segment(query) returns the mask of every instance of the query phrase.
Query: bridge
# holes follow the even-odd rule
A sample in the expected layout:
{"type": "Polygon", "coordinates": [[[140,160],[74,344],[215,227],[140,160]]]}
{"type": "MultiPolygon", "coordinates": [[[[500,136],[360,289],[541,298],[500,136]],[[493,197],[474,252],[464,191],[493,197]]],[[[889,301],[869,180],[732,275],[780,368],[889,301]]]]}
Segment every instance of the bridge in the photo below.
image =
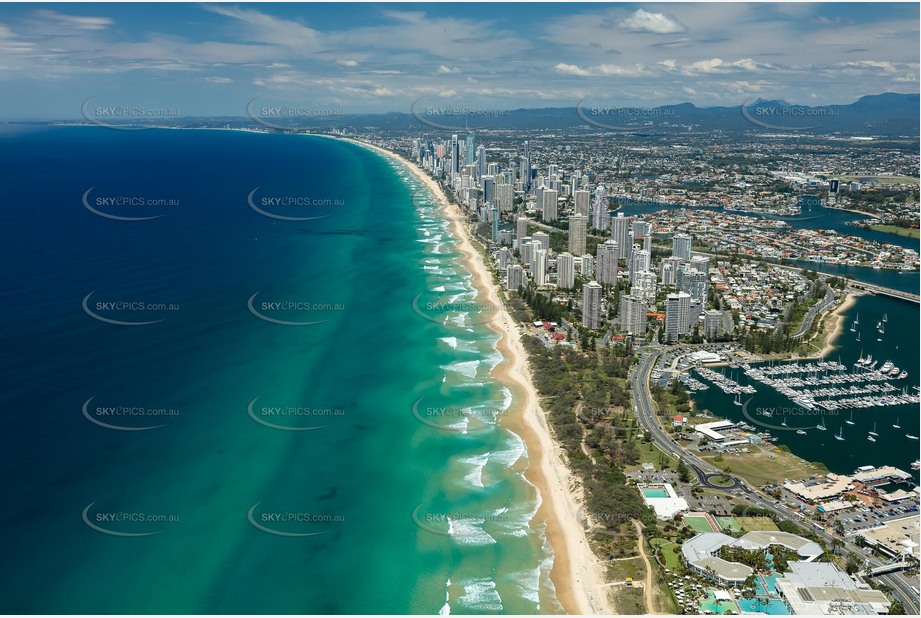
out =
{"type": "Polygon", "coordinates": [[[876,285],[853,279],[849,279],[848,283],[851,287],[868,291],[875,294],[889,296],[901,300],[918,304],[921,303],[921,299],[920,295],[876,285]]]}
{"type": "Polygon", "coordinates": [[[913,565],[909,562],[905,561],[895,561],[861,572],[860,575],[866,577],[872,577],[909,568],[913,565]]]}

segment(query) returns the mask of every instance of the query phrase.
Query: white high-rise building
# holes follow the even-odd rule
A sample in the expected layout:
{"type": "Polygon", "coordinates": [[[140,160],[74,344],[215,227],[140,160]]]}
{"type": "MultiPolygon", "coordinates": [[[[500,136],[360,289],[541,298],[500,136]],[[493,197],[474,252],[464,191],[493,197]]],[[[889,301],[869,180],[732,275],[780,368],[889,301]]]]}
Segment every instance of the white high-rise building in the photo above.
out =
{"type": "Polygon", "coordinates": [[[581,257],[580,268],[580,273],[583,278],[588,279],[594,278],[594,258],[589,254],[585,254],[581,257]]]}
{"type": "Polygon", "coordinates": [[[638,272],[635,276],[630,292],[631,296],[642,300],[650,306],[655,303],[657,290],[657,278],[654,272],[638,272]]]}
{"type": "Polygon", "coordinates": [[[693,269],[689,265],[685,264],[679,271],[678,282],[679,289],[689,294],[693,300],[706,302],[708,295],[708,290],[709,286],[708,275],[693,269]]]}
{"type": "Polygon", "coordinates": [[[582,322],[584,327],[591,329],[599,329],[601,326],[601,314],[602,286],[594,280],[583,285],[582,312],[582,322]]]}
{"type": "Polygon", "coordinates": [[[726,334],[723,318],[723,312],[714,309],[704,311],[704,324],[703,335],[707,340],[712,340],[726,334]]]}
{"type": "Polygon", "coordinates": [[[558,218],[558,191],[554,189],[544,189],[541,194],[542,216],[543,221],[556,221],[558,218]]]}
{"type": "Polygon", "coordinates": [[[663,260],[661,266],[661,272],[662,284],[666,286],[676,286],[678,279],[678,270],[682,263],[681,257],[671,256],[663,260]]]}
{"type": "Polygon", "coordinates": [[[532,239],[530,243],[531,247],[529,254],[529,266],[531,274],[531,278],[534,279],[536,270],[537,252],[543,250],[540,241],[532,239]]]}
{"type": "Polygon", "coordinates": [[[617,243],[612,240],[608,240],[597,246],[597,280],[606,285],[611,285],[617,283],[617,274],[618,270],[617,259],[617,243]]]}
{"type": "Polygon", "coordinates": [[[496,203],[502,212],[512,211],[514,205],[514,186],[510,183],[497,183],[495,186],[495,195],[496,203]]]}
{"type": "Polygon", "coordinates": [[[507,268],[507,286],[509,290],[516,290],[524,285],[525,279],[524,270],[520,264],[510,264],[507,268]]]}
{"type": "Polygon", "coordinates": [[[533,245],[530,237],[525,237],[520,241],[519,252],[522,266],[527,265],[530,267],[531,259],[531,255],[533,251],[533,245]]]}
{"type": "Polygon", "coordinates": [[[598,229],[604,230],[608,230],[609,212],[609,204],[605,186],[599,185],[596,189],[592,213],[592,226],[598,229]]]}
{"type": "Polygon", "coordinates": [[[541,231],[537,231],[532,236],[532,241],[536,241],[540,242],[540,248],[545,251],[549,251],[550,238],[548,233],[541,231]]]}
{"type": "Polygon", "coordinates": [[[631,283],[635,281],[637,273],[650,271],[651,261],[650,253],[645,250],[634,250],[630,263],[631,266],[629,274],[631,283]]]}
{"type": "Polygon", "coordinates": [[[516,224],[516,237],[518,244],[519,251],[521,250],[522,240],[528,236],[527,232],[528,228],[528,219],[524,217],[518,217],[516,224]]]}
{"type": "Polygon", "coordinates": [[[497,256],[497,264],[499,269],[506,269],[508,265],[510,257],[510,252],[508,248],[504,246],[499,249],[497,256]]]}
{"type": "Polygon", "coordinates": [[[627,296],[620,299],[619,306],[618,321],[618,325],[621,330],[634,335],[645,335],[647,331],[647,305],[643,300],[635,298],[631,296],[627,296]]]}
{"type": "Polygon", "coordinates": [[[561,289],[573,289],[575,280],[575,260],[573,255],[567,251],[559,255],[557,261],[557,286],[561,289]]]}
{"type": "Polygon", "coordinates": [[[534,260],[533,279],[538,286],[544,285],[548,282],[547,269],[547,251],[542,249],[537,249],[535,252],[534,260]]]}
{"type": "Polygon", "coordinates": [[[587,218],[590,213],[590,195],[589,191],[583,190],[576,190],[574,193],[574,214],[584,215],[587,218]]]}
{"type": "Polygon", "coordinates": [[[710,258],[707,256],[700,255],[696,255],[691,258],[690,263],[691,268],[705,274],[705,275],[709,273],[709,266],[710,258]]]}
{"type": "Polygon", "coordinates": [[[691,260],[691,250],[692,240],[691,236],[684,234],[676,234],[672,240],[672,255],[680,258],[686,262],[691,260]]]}
{"type": "Polygon", "coordinates": [[[573,214],[569,220],[569,242],[568,247],[570,252],[575,255],[581,255],[585,253],[586,247],[588,220],[587,216],[579,214],[573,214]]]}
{"type": "Polygon", "coordinates": [[[666,341],[672,342],[677,341],[680,336],[689,333],[690,303],[690,295],[684,292],[680,292],[672,294],[668,294],[666,300],[666,307],[665,328],[664,332],[666,341]]]}
{"type": "Polygon", "coordinates": [[[622,213],[618,213],[617,216],[611,219],[611,239],[617,243],[618,247],[617,259],[621,259],[628,258],[632,251],[632,244],[630,240],[630,234],[632,223],[632,217],[625,217],[622,213]]]}

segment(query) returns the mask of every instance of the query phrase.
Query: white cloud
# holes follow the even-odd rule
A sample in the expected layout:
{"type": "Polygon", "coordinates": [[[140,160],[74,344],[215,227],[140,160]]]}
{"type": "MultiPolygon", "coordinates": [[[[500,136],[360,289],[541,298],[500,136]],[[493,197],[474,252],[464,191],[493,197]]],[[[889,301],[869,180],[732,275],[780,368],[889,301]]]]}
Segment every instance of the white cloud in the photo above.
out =
{"type": "Polygon", "coordinates": [[[234,80],[226,77],[204,77],[205,81],[212,83],[219,84],[229,84],[234,83],[234,80]]]}
{"type": "Polygon", "coordinates": [[[445,65],[440,65],[437,70],[437,74],[448,74],[459,73],[462,71],[457,67],[449,67],[445,65]]]}
{"type": "Polygon", "coordinates": [[[597,71],[603,75],[608,75],[628,77],[635,77],[649,74],[645,66],[641,64],[636,64],[632,66],[624,67],[618,65],[608,64],[602,64],[597,67],[597,71]]]}
{"type": "Polygon", "coordinates": [[[554,68],[557,72],[565,75],[590,76],[591,72],[576,65],[561,63],[557,63],[554,68]]]}
{"type": "Polygon", "coordinates": [[[104,30],[115,22],[110,18],[104,17],[76,16],[59,13],[55,11],[42,9],[33,14],[41,19],[46,20],[75,29],[84,30],[104,30]]]}
{"type": "Polygon", "coordinates": [[[359,65],[359,61],[352,59],[340,59],[342,58],[336,60],[336,63],[342,66],[349,67],[355,67],[359,65]]]}
{"type": "Polygon", "coordinates": [[[631,32],[641,32],[661,34],[668,34],[685,32],[686,28],[682,23],[662,13],[654,13],[648,12],[642,9],[639,9],[620,23],[621,27],[631,32]]]}

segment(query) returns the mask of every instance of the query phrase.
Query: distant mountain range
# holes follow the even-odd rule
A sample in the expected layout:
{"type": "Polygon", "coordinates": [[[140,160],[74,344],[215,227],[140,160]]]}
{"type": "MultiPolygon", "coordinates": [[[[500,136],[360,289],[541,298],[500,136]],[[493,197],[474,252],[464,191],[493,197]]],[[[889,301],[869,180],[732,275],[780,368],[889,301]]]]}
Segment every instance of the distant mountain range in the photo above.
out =
{"type": "Polygon", "coordinates": [[[594,132],[605,131],[628,132],[639,134],[661,134],[695,132],[741,132],[789,134],[832,134],[918,137],[921,127],[921,97],[917,94],[886,93],[865,96],[848,105],[803,106],[776,100],[750,99],[738,105],[721,107],[698,107],[691,103],[646,108],[630,107],[614,108],[602,106],[601,102],[585,99],[573,107],[504,110],[467,108],[456,110],[434,107],[435,101],[418,100],[408,111],[372,114],[314,115],[295,118],[263,118],[253,113],[247,117],[186,118],[174,120],[177,125],[221,125],[323,130],[336,128],[363,131],[434,133],[462,133],[466,126],[477,131],[558,130],[594,132]]]}
{"type": "Polygon", "coordinates": [[[751,99],[739,105],[722,107],[698,107],[691,103],[645,108],[608,108],[586,98],[574,107],[506,110],[470,109],[451,114],[449,110],[434,110],[421,104],[406,113],[363,114],[311,119],[310,126],[318,128],[347,127],[358,129],[444,131],[463,132],[465,125],[477,130],[560,129],[595,131],[625,131],[637,133],[670,133],[694,131],[761,132],[788,133],[839,133],[855,135],[917,136],[921,130],[921,99],[918,94],[885,93],[878,95],[867,95],[848,105],[804,106],[776,100],[751,99]]]}

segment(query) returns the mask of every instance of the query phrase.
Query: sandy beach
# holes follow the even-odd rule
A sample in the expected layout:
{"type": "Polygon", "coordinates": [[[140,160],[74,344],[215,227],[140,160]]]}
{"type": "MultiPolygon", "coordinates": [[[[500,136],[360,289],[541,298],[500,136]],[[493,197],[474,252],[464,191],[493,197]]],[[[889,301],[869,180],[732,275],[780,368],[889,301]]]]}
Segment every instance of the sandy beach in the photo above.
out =
{"type": "Polygon", "coordinates": [[[520,331],[501,301],[492,277],[481,256],[475,249],[462,222],[464,218],[458,207],[450,203],[439,185],[419,167],[380,147],[354,140],[348,140],[400,163],[427,187],[450,221],[452,234],[458,239],[457,247],[473,277],[473,284],[479,292],[478,301],[494,307],[496,317],[488,323],[502,336],[497,346],[505,361],[496,367],[493,376],[506,384],[514,395],[512,411],[502,424],[522,437],[527,446],[529,465],[525,475],[541,494],[541,505],[531,525],[537,527],[546,522],[546,534],[555,555],[551,575],[559,601],[569,614],[614,614],[605,593],[603,573],[576,515],[580,507],[580,498],[574,491],[577,485],[563,459],[561,451],[552,438],[546,417],[539,405],[538,395],[532,381],[520,331]]]}
{"type": "Polygon", "coordinates": [[[819,359],[824,358],[830,354],[837,348],[835,342],[839,336],[843,333],[846,319],[844,313],[854,305],[859,294],[852,293],[848,293],[843,302],[829,315],[821,316],[822,329],[813,338],[819,337],[824,339],[824,346],[818,354],[799,358],[803,359],[819,359]],[[835,320],[828,320],[832,316],[838,318],[835,320]]]}

